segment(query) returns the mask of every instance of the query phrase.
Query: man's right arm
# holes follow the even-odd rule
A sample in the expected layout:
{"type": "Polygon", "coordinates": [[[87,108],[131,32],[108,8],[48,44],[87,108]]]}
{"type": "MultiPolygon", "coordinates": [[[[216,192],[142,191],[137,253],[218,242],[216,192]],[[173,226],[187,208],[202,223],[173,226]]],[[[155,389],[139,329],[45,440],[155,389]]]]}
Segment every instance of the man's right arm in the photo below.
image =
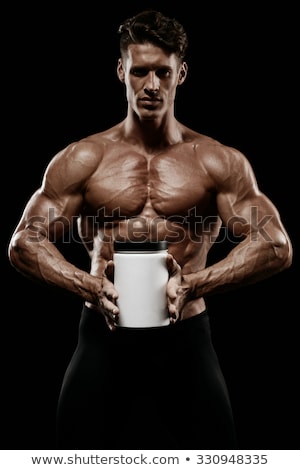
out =
{"type": "Polygon", "coordinates": [[[10,240],[8,251],[9,260],[15,269],[32,280],[64,289],[79,296],[93,305],[107,315],[111,315],[116,308],[111,291],[111,286],[105,275],[106,263],[103,263],[103,271],[95,276],[77,267],[66,259],[57,247],[56,242],[64,237],[72,228],[72,223],[79,217],[84,203],[83,196],[83,188],[93,169],[90,158],[84,173],[82,162],[83,149],[87,153],[86,146],[74,151],[74,145],[71,150],[67,149],[53,159],[45,173],[42,186],[32,195],[10,240]]]}
{"type": "Polygon", "coordinates": [[[21,219],[11,238],[8,251],[9,259],[13,267],[25,276],[35,281],[62,288],[81,296],[85,299],[97,304],[97,300],[101,290],[101,279],[92,276],[68,262],[55,245],[54,240],[61,239],[64,233],[70,230],[69,222],[71,220],[64,211],[64,216],[60,215],[59,204],[44,193],[40,188],[31,198],[28,202],[21,219]]]}

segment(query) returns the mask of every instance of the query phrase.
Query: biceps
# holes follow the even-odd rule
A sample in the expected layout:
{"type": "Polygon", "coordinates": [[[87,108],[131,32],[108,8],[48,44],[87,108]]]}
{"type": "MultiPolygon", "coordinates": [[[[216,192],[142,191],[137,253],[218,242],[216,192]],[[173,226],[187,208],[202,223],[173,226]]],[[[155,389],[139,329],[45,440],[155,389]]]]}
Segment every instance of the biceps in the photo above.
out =
{"type": "Polygon", "coordinates": [[[48,197],[39,191],[37,191],[31,198],[27,204],[20,225],[20,229],[28,230],[32,237],[46,237],[52,241],[55,241],[61,238],[70,231],[76,212],[69,210],[72,206],[70,198],[64,199],[53,199],[48,197]]]}
{"type": "Polygon", "coordinates": [[[257,233],[263,234],[267,238],[271,238],[274,230],[279,223],[278,212],[270,200],[264,194],[257,194],[257,195],[239,200],[229,196],[224,195],[219,198],[218,203],[218,207],[220,215],[225,226],[237,237],[246,236],[257,233]]]}

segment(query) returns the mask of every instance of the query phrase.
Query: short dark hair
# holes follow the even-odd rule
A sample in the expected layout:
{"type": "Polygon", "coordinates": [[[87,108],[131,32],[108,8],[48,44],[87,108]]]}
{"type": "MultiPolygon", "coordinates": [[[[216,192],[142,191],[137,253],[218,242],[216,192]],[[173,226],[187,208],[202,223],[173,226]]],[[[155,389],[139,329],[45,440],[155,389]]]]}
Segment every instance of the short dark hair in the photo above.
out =
{"type": "Polygon", "coordinates": [[[181,62],[185,56],[188,44],[187,35],[183,27],[176,19],[167,17],[158,11],[152,10],[145,10],[126,20],[119,26],[118,32],[120,36],[120,49],[121,55],[126,54],[129,44],[141,44],[149,42],[161,48],[169,53],[175,53],[181,62]]]}

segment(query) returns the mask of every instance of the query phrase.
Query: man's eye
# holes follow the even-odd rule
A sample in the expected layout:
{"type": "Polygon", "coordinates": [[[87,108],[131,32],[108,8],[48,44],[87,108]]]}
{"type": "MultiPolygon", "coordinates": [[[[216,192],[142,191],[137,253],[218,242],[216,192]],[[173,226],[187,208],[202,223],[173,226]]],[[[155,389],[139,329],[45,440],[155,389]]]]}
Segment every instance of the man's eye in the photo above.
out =
{"type": "Polygon", "coordinates": [[[170,76],[170,74],[171,74],[169,69],[161,69],[157,71],[157,76],[161,78],[166,78],[170,76]]]}
{"type": "Polygon", "coordinates": [[[133,69],[131,73],[135,76],[141,77],[139,76],[145,76],[147,73],[148,72],[144,69],[133,69]]]}

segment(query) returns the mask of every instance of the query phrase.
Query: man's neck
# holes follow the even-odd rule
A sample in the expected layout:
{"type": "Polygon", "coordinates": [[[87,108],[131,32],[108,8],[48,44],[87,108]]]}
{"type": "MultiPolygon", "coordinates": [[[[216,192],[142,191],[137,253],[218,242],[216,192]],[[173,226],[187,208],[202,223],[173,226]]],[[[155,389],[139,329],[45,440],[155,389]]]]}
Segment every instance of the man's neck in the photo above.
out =
{"type": "Polygon", "coordinates": [[[150,153],[155,153],[177,143],[182,142],[182,126],[174,117],[159,121],[155,120],[142,120],[134,119],[130,116],[127,116],[123,123],[124,136],[126,140],[130,141],[135,145],[141,146],[150,153]]]}

